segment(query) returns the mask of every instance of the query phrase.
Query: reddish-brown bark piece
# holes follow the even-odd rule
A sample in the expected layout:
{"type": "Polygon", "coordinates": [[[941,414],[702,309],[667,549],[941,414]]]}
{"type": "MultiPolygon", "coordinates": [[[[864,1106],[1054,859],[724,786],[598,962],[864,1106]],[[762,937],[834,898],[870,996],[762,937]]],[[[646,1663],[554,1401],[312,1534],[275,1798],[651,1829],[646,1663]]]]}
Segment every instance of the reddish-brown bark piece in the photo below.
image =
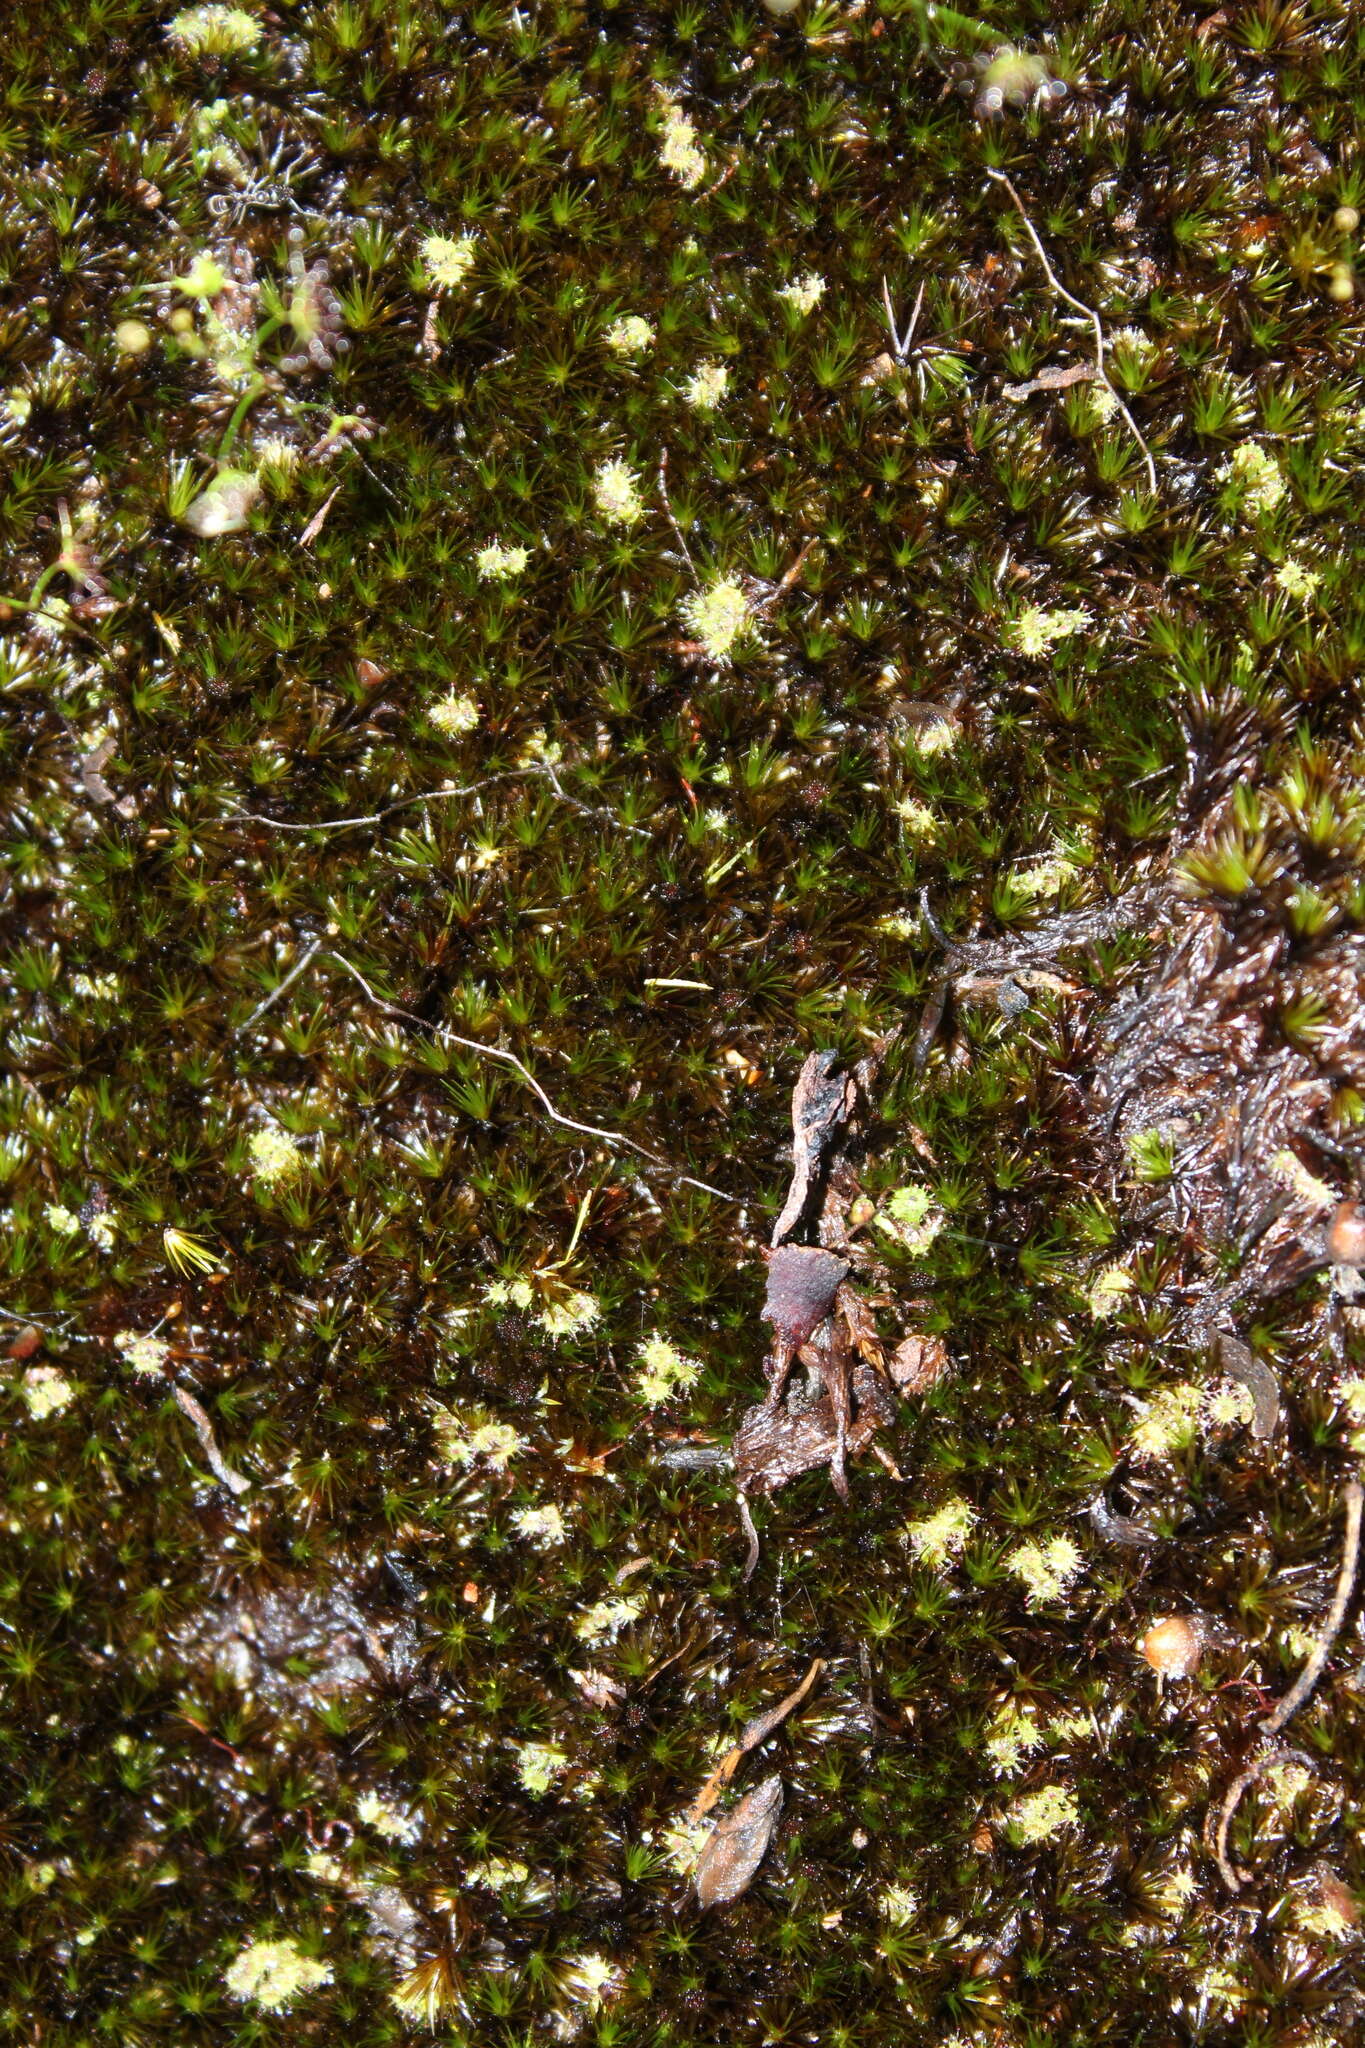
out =
{"type": "Polygon", "coordinates": [[[783,1807],[784,1795],[780,1778],[774,1773],[745,1795],[716,1826],[701,1853],[694,1878],[695,1893],[703,1910],[732,1902],[749,1887],[768,1849],[783,1807]]]}
{"type": "Polygon", "coordinates": [[[837,1292],[849,1269],[845,1261],[818,1247],[785,1245],[770,1253],[766,1296],[761,1318],[774,1326],[774,1344],[769,1368],[768,1407],[775,1407],[785,1387],[793,1357],[833,1308],[837,1292]]]}

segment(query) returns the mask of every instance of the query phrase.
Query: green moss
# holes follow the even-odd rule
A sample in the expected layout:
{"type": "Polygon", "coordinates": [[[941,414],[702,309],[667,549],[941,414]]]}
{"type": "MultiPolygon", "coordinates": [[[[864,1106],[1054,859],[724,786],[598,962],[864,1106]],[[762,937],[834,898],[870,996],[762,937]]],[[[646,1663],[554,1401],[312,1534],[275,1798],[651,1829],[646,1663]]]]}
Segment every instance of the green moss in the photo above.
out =
{"type": "Polygon", "coordinates": [[[1319,1866],[1359,1893],[1357,1705],[1331,1669],[1298,1732],[1322,1769],[1244,1801],[1232,1845],[1258,1882],[1232,1908],[1198,1845],[1204,1810],[1301,1659],[1335,1571],[1340,1477],[1361,1447],[1354,1313],[1294,1261],[1353,1183],[1362,1098],[1349,968],[1362,923],[1361,556],[1348,496],[1361,453],[1350,155],[1363,60],[1331,11],[1199,23],[1115,1],[977,20],[923,7],[441,9],[423,0],[250,10],[59,0],[0,59],[0,535],[4,905],[5,1514],[16,1557],[0,1578],[10,1878],[0,2013],[23,2039],[222,2037],[512,2041],[776,2038],[1013,2044],[1165,2036],[1197,2011],[1210,2041],[1343,2035],[1342,1909],[1319,1866]],[[792,1079],[814,1044],[855,1054],[895,1028],[866,1186],[882,1333],[941,1335],[949,1367],[882,1438],[905,1480],[858,1460],[847,1511],[813,1472],[760,1508],[764,1556],[748,1585],[728,1474],[667,1457],[723,1444],[762,1389],[762,1248],[785,1181],[792,1079]],[[821,1685],[764,1752],[788,1789],[783,1827],[751,1891],[727,1912],[687,1919],[680,1822],[728,1730],[789,1692],[818,1653],[821,1685]],[[1258,1439],[1198,1324],[1215,1298],[1274,1368],[1286,1417],[1258,1439]],[[1133,1647],[1162,1608],[1216,1625],[1198,1682],[1159,1698],[1133,1647]],[[1049,287],[1002,168],[1066,288],[1101,317],[1108,380],[1006,387],[1095,363],[1092,326],[1049,287]],[[298,2007],[246,1996],[238,1959],[264,1941],[296,1958],[298,2007]],[[1180,938],[1213,931],[1245,980],[1182,979],[1180,938]],[[1098,1491],[1163,1540],[1115,1544],[1087,1517],[1098,1491]],[[933,935],[935,925],[1006,949],[964,968],[933,935]],[[215,1490],[189,1394],[244,1494],[215,1490]],[[915,1033],[945,969],[956,984],[918,1066],[915,1033]],[[1154,454],[1156,494],[1116,394],[1154,454]]]}

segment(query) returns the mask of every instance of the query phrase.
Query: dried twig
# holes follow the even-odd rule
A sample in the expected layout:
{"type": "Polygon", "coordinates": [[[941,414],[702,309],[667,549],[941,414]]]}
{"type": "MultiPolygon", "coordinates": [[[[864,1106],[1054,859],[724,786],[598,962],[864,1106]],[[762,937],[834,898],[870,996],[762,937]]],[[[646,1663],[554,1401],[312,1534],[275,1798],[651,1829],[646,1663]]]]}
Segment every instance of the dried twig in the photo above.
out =
{"type": "Polygon", "coordinates": [[[817,542],[818,536],[811,536],[804,543],[778,582],[773,585],[769,593],[751,607],[755,617],[766,619],[777,604],[797,580],[806,561],[817,542]]]}
{"type": "Polygon", "coordinates": [[[803,1680],[777,1704],[746,1722],[735,1745],[729,1750],[711,1774],[689,1810],[688,1819],[695,1824],[713,1807],[723,1788],[729,1783],[743,1757],[771,1735],[807,1697],[824,1667],[823,1660],[817,1657],[812,1662],[803,1680]]]}
{"type": "Polygon", "coordinates": [[[1365,1492],[1359,1480],[1353,1478],[1345,1487],[1346,1524],[1341,1565],[1334,1597],[1317,1642],[1297,1681],[1278,1706],[1261,1724],[1262,1733],[1269,1738],[1278,1735],[1310,1696],[1319,1680],[1342,1624],[1354,1589],[1358,1563],[1365,1492]]]}
{"type": "Polygon", "coordinates": [[[760,1557],[760,1542],[746,1493],[742,1488],[737,1491],[738,1506],[741,1524],[747,1540],[747,1550],[743,1579],[746,1584],[752,1576],[760,1557]]]}
{"type": "Polygon", "coordinates": [[[227,1464],[218,1448],[207,1413],[195,1397],[177,1383],[172,1382],[171,1390],[176,1401],[193,1426],[204,1453],[205,1458],[216,1478],[236,1496],[249,1490],[251,1482],[227,1464]]]}
{"type": "Polygon", "coordinates": [[[661,499],[667,517],[694,577],[699,579],[697,570],[681,528],[673,511],[667,490],[666,479],[668,452],[666,448],[661,453],[658,479],[661,499]]]}
{"type": "Polygon", "coordinates": [[[896,362],[904,366],[917,329],[924,291],[924,284],[921,280],[904,337],[899,334],[886,277],[881,280],[883,306],[896,362]]]}
{"type": "Polygon", "coordinates": [[[1213,1831],[1211,1846],[1220,1875],[1228,1889],[1234,1893],[1239,1892],[1246,1877],[1232,1865],[1228,1851],[1228,1839],[1232,1820],[1245,1792],[1270,1768],[1289,1759],[1291,1753],[1280,1746],[1265,1753],[1241,1771],[1229,1787],[1218,1813],[1216,1825],[1213,1831]]]}
{"type": "Polygon", "coordinates": [[[325,956],[353,977],[376,1007],[475,1054],[512,1067],[537,1098],[549,1120],[559,1126],[598,1139],[615,1148],[626,1147],[682,1185],[688,1185],[738,1205],[742,1199],[680,1171],[627,1135],[578,1121],[561,1113],[532,1073],[516,1055],[507,1050],[470,1039],[439,1026],[381,997],[354,965],[337,952],[329,951],[325,956]]]}
{"type": "Polygon", "coordinates": [[[347,830],[379,824],[400,811],[438,801],[468,797],[496,784],[540,778],[549,782],[556,798],[578,814],[607,818],[620,830],[646,839],[652,836],[647,828],[627,823],[607,806],[590,804],[566,792],[552,763],[530,763],[513,770],[497,772],[469,786],[446,785],[397,800],[374,813],[308,822],[291,822],[240,809],[222,815],[214,822],[229,823],[246,821],[266,825],[280,832],[301,833],[347,830]]]}
{"type": "Polygon", "coordinates": [[[284,977],[241,1026],[237,1027],[236,1035],[240,1035],[253,1027],[289,989],[305,971],[322,946],[322,939],[315,939],[306,949],[284,977]]]}
{"type": "Polygon", "coordinates": [[[568,808],[582,815],[607,818],[616,828],[635,836],[648,839],[653,836],[646,827],[629,824],[607,806],[589,804],[567,793],[559,780],[552,763],[537,764],[535,772],[542,774],[549,782],[556,798],[568,808]]]}
{"type": "MultiPolygon", "coordinates": [[[[1317,1641],[1297,1681],[1275,1709],[1261,1720],[1258,1733],[1269,1740],[1279,1736],[1313,1691],[1319,1681],[1353,1595],[1358,1565],[1365,1490],[1358,1479],[1351,1479],[1345,1489],[1346,1523],[1341,1564],[1334,1596],[1317,1641]]],[[[1232,1782],[1222,1802],[1212,1834],[1213,1851],[1219,1872],[1230,1891],[1238,1892],[1247,1878],[1233,1866],[1227,1849],[1232,1822],[1244,1793],[1269,1769],[1291,1754],[1278,1743],[1245,1767],[1232,1782]]]]}
{"type": "Polygon", "coordinates": [[[241,809],[222,814],[215,822],[222,823],[253,822],[268,826],[279,832],[306,833],[320,831],[338,831],[374,825],[405,809],[433,802],[471,796],[492,785],[545,775],[546,769],[540,764],[532,764],[518,769],[498,772],[470,785],[461,786],[446,784],[436,789],[407,796],[384,807],[375,813],[307,822],[292,822],[241,809]]]}
{"type": "Polygon", "coordinates": [[[1019,215],[1050,285],[1057,295],[1089,321],[1094,330],[1096,359],[1095,376],[1110,394],[1141,452],[1147,469],[1151,491],[1155,497],[1159,488],[1155,464],[1151,451],[1131,413],[1108,377],[1105,365],[1106,339],[1099,314],[1069,291],[1056,274],[1041,240],[1012,181],[1004,172],[988,167],[987,175],[1005,188],[1019,215]]]}

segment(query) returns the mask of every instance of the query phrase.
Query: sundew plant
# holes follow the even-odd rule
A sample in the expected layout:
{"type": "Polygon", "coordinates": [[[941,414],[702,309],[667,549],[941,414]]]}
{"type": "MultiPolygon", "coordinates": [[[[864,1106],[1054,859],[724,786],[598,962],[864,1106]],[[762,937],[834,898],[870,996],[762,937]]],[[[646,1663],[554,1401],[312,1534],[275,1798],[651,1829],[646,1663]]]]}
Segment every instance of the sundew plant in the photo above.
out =
{"type": "Polygon", "coordinates": [[[969,13],[912,0],[210,3],[53,0],[9,17],[0,62],[0,976],[5,1012],[0,1440],[8,1550],[0,1581],[0,2018],[6,2038],[56,2048],[234,2043],[982,2048],[1342,2043],[1359,2027],[1365,1690],[1348,1532],[1365,1424],[1365,1098],[1361,208],[1365,38],[1351,5],[1004,0],[969,13]],[[854,1061],[882,1060],[847,1224],[868,1317],[923,1368],[839,1500],[820,1466],[753,1506],[759,1560],[751,1578],[727,1446],[764,1387],[764,1251],[792,1169],[791,1091],[812,1050],[854,1061]],[[692,1878],[708,1827],[773,1775],[784,1795],[752,1883],[702,1913],[692,1878]],[[819,1666],[798,1706],[749,1752],[739,1736],[819,1666]],[[734,1744],[733,1779],[703,1823],[692,1804],[734,1744]]]}

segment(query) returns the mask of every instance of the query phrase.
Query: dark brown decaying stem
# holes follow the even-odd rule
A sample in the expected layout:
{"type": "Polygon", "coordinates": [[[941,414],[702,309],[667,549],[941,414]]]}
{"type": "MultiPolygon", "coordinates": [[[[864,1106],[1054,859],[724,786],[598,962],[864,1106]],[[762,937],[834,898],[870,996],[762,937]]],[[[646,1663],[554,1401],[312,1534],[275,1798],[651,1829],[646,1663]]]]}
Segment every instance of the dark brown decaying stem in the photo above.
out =
{"type": "Polygon", "coordinates": [[[282,979],[237,1030],[236,1035],[240,1036],[251,1028],[282,998],[305,971],[324,943],[321,939],[314,939],[305,949],[282,979]]]}
{"type": "MultiPolygon", "coordinates": [[[[1352,1598],[1357,1573],[1365,1489],[1354,1477],[1345,1488],[1346,1523],[1341,1564],[1333,1599],[1316,1644],[1297,1681],[1275,1709],[1259,1723],[1259,1733],[1270,1740],[1278,1736],[1310,1696],[1322,1674],[1352,1598]]],[[[1228,1850],[1228,1839],[1233,1818],[1246,1791],[1270,1768],[1291,1754],[1278,1743],[1245,1767],[1232,1782],[1219,1809],[1212,1833],[1212,1848],[1221,1877],[1231,1892],[1239,1892],[1247,1878],[1232,1865],[1228,1850]]]]}

